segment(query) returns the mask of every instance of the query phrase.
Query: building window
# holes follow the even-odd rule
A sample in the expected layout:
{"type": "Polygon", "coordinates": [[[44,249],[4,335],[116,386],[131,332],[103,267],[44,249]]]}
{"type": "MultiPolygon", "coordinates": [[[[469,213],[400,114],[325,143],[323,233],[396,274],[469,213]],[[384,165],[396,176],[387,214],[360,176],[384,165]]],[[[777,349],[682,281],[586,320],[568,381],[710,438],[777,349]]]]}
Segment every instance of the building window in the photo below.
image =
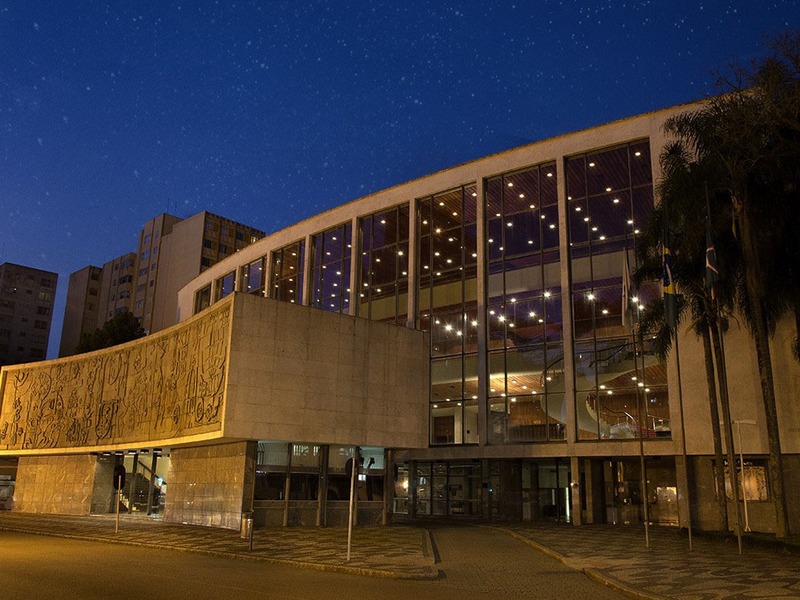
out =
{"type": "Polygon", "coordinates": [[[487,227],[486,254],[488,258],[487,307],[486,313],[488,360],[488,436],[491,443],[539,442],[564,439],[564,368],[558,214],[555,163],[546,163],[525,170],[506,174],[487,181],[485,204],[487,227]]]}
{"type": "Polygon", "coordinates": [[[245,293],[262,294],[264,287],[264,275],[263,271],[265,262],[263,257],[242,267],[241,272],[242,283],[241,288],[245,293]]]}
{"type": "Polygon", "coordinates": [[[230,272],[217,280],[215,284],[215,301],[218,301],[230,294],[234,292],[235,272],[230,272]]]}
{"type": "Polygon", "coordinates": [[[645,223],[653,207],[653,194],[649,142],[645,140],[566,159],[566,176],[573,317],[575,397],[579,439],[609,439],[671,436],[665,363],[656,356],[651,342],[635,335],[636,308],[661,294],[657,282],[643,285],[635,294],[640,305],[633,304],[633,311],[623,293],[625,272],[635,268],[634,244],[641,225],[645,223]]]}
{"type": "Polygon", "coordinates": [[[245,240],[244,239],[244,233],[241,231],[237,231],[236,234],[236,240],[241,241],[245,240]]]}
{"type": "Polygon", "coordinates": [[[136,289],[137,293],[143,292],[147,286],[143,283],[138,285],[136,289]]]}
{"type": "Polygon", "coordinates": [[[201,268],[206,268],[210,267],[212,263],[210,259],[206,257],[202,257],[201,260],[201,268]]]}
{"type": "Polygon", "coordinates": [[[348,223],[313,236],[312,293],[311,306],[334,312],[349,313],[350,279],[351,235],[352,225],[348,223]]]}
{"type": "Polygon", "coordinates": [[[478,444],[477,303],[477,206],[475,185],[469,185],[419,200],[416,218],[419,233],[418,300],[418,328],[431,333],[430,444],[478,444]]]}
{"type": "Polygon", "coordinates": [[[48,302],[52,301],[52,294],[49,292],[39,292],[38,295],[38,300],[44,302],[48,302]]]}
{"type": "Polygon", "coordinates": [[[197,291],[195,297],[195,302],[194,313],[197,313],[209,307],[211,302],[211,286],[210,284],[197,291]]]}
{"type": "MultiPolygon", "coordinates": [[[[739,487],[738,493],[739,499],[746,498],[747,501],[770,501],[767,473],[767,462],[764,460],[744,460],[744,468],[737,460],[736,476],[739,487]]],[[[725,461],[725,491],[727,500],[732,500],[732,493],[729,464],[725,461]]]]}
{"type": "Polygon", "coordinates": [[[38,306],[36,309],[36,314],[39,315],[46,316],[50,314],[50,310],[48,307],[44,307],[38,306]]]}
{"type": "Polygon", "coordinates": [[[272,254],[272,263],[271,267],[272,279],[270,293],[270,297],[279,300],[293,303],[302,304],[303,300],[304,263],[305,247],[305,242],[302,240],[275,251],[272,254]]]}
{"type": "Polygon", "coordinates": [[[223,244],[219,244],[219,253],[223,255],[225,255],[228,253],[228,249],[227,245],[223,244]]]}
{"type": "Polygon", "coordinates": [[[150,269],[151,271],[155,271],[157,267],[157,263],[152,263],[150,269]]]}
{"type": "Polygon", "coordinates": [[[140,262],[149,258],[149,250],[146,250],[140,254],[140,262]]]}
{"type": "Polygon", "coordinates": [[[147,267],[144,267],[139,269],[138,274],[141,277],[146,275],[148,270],[147,267]]]}
{"type": "Polygon", "coordinates": [[[212,241],[208,239],[204,239],[203,242],[203,247],[207,249],[213,249],[213,243],[212,241]]]}
{"type": "Polygon", "coordinates": [[[359,223],[362,243],[362,249],[359,277],[359,315],[370,319],[403,325],[407,322],[409,233],[409,206],[405,204],[386,211],[360,219],[359,223]]]}

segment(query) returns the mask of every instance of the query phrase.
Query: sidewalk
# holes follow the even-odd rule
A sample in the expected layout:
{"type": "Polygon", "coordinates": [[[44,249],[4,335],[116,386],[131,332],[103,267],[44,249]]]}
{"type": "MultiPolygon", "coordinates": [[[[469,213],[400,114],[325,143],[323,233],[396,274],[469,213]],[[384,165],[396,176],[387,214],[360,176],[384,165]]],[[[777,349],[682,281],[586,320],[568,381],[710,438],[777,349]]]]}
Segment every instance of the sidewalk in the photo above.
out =
{"type": "Polygon", "coordinates": [[[354,529],[350,562],[346,562],[347,532],[346,528],[278,528],[255,531],[253,551],[248,551],[248,540],[240,538],[239,532],[216,528],[167,523],[155,519],[121,516],[119,533],[115,533],[114,516],[75,516],[30,514],[1,511],[0,516],[0,530],[183,550],[249,560],[258,560],[313,569],[404,579],[435,579],[439,574],[435,566],[428,532],[424,528],[402,525],[387,527],[367,527],[354,529]]]}
{"type": "MultiPolygon", "coordinates": [[[[764,539],[751,539],[740,558],[735,539],[704,535],[694,535],[693,550],[689,552],[687,535],[674,528],[656,527],[650,528],[650,549],[645,548],[644,529],[603,525],[574,527],[562,524],[515,523],[484,526],[503,532],[601,582],[621,590],[634,597],[689,600],[742,599],[800,599],[800,544],[784,546],[764,539]]],[[[0,513],[0,530],[166,548],[346,573],[406,579],[435,579],[440,575],[437,566],[444,566],[448,580],[459,575],[446,566],[465,557],[451,556],[440,565],[435,565],[434,543],[453,529],[480,531],[471,524],[441,521],[401,523],[386,527],[367,527],[354,529],[351,562],[346,562],[347,529],[341,528],[277,528],[255,531],[253,552],[249,552],[247,540],[241,540],[237,531],[170,523],[139,517],[121,517],[119,533],[114,534],[114,516],[72,516],[25,514],[4,511],[0,513]]],[[[492,544],[479,548],[488,565],[494,558],[492,544]]],[[[475,542],[449,550],[459,555],[475,547],[475,542]]],[[[528,561],[541,560],[536,552],[520,554],[528,561]]]]}
{"type": "Polygon", "coordinates": [[[744,546],[743,555],[739,557],[736,539],[702,535],[693,535],[693,550],[689,551],[687,534],[674,528],[650,527],[650,549],[645,548],[644,528],[584,525],[580,527],[555,524],[508,524],[498,528],[524,541],[528,544],[599,581],[616,587],[635,597],[644,598],[704,599],[800,599],[800,549],[793,544],[783,546],[758,540],[744,546]]]}

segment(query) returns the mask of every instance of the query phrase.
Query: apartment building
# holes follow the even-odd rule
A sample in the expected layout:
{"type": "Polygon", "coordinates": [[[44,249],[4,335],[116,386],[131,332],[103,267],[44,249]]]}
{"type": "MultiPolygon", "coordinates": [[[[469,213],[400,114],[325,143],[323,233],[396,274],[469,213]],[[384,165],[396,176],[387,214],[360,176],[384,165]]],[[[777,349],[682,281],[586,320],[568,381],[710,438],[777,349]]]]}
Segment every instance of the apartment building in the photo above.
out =
{"type": "Polygon", "coordinates": [[[56,273],[10,263],[2,263],[0,267],[0,366],[41,360],[46,357],[51,324],[54,300],[58,277],[56,273]]]}
{"type": "Polygon", "coordinates": [[[159,331],[177,323],[177,291],[200,273],[225,257],[264,237],[263,231],[205,211],[184,219],[167,213],[163,213],[147,221],[140,230],[136,252],[128,252],[105,263],[102,268],[88,266],[73,273],[70,278],[59,356],[73,355],[82,335],[90,333],[120,312],[129,311],[139,318],[145,331],[149,333],[159,331]]]}

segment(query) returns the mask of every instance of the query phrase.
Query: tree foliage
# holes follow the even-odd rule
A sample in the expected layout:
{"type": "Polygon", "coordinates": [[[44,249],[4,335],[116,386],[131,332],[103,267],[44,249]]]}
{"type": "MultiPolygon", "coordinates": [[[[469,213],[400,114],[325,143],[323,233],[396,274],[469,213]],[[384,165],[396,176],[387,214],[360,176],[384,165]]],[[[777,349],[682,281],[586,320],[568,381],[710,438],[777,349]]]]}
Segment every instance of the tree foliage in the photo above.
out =
{"type": "MultiPolygon", "coordinates": [[[[769,341],[780,319],[793,314],[797,333],[794,344],[795,355],[800,357],[800,246],[796,237],[800,228],[800,33],[794,31],[771,42],[771,55],[762,62],[735,70],[732,76],[722,81],[725,93],[708,100],[701,108],[673,116],[664,127],[675,140],[661,155],[663,178],[657,189],[662,203],[654,213],[640,247],[640,277],[652,276],[658,269],[657,241],[667,221],[672,232],[673,276],[683,295],[683,315],[691,315],[693,329],[704,336],[718,328],[717,309],[725,316],[741,316],[751,332],[756,352],[769,445],[770,485],[776,511],[776,531],[780,538],[788,533],[780,438],[769,341]],[[706,226],[712,231],[721,276],[717,301],[712,304],[704,285],[706,226]]],[[[668,350],[675,332],[664,331],[653,312],[643,318],[655,330],[663,352],[668,350]]],[[[724,407],[726,393],[720,376],[720,392],[724,407]]]]}
{"type": "Polygon", "coordinates": [[[76,350],[79,353],[87,352],[117,345],[143,337],[145,333],[138,318],[126,311],[116,315],[105,323],[102,328],[96,330],[90,334],[84,334],[76,350]]]}

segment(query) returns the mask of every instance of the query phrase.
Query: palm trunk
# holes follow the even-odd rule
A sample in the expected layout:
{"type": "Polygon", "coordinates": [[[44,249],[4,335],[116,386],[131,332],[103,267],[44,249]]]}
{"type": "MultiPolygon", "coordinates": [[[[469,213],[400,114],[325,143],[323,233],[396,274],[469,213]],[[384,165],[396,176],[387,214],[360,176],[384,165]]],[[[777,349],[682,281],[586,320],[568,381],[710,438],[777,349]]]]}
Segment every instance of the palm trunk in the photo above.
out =
{"type": "Polygon", "coordinates": [[[756,249],[753,236],[757,234],[752,229],[747,209],[746,202],[742,201],[737,207],[737,215],[741,229],[742,249],[745,266],[746,291],[749,305],[752,312],[750,321],[756,350],[768,438],[769,453],[768,457],[770,490],[775,508],[776,522],[776,537],[785,538],[789,532],[779,427],[769,344],[769,331],[765,318],[759,286],[757,271],[756,249]]]}
{"type": "Polygon", "coordinates": [[[717,401],[717,394],[711,337],[708,326],[704,326],[701,335],[703,343],[706,375],[710,412],[712,421],[711,426],[715,456],[715,474],[718,509],[722,531],[729,531],[729,525],[725,487],[724,464],[720,426],[720,419],[717,401]]]}

